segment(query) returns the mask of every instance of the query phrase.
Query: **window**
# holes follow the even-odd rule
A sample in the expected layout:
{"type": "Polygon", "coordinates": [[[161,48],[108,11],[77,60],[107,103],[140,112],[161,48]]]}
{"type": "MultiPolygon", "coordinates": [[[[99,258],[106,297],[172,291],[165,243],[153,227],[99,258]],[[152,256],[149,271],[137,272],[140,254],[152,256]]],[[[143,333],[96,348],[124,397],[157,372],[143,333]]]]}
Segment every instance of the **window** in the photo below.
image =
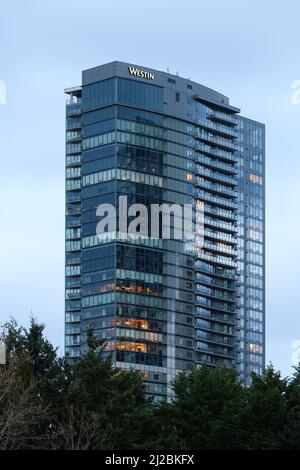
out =
{"type": "Polygon", "coordinates": [[[180,93],[176,92],[176,102],[180,102],[180,93]]]}
{"type": "Polygon", "coordinates": [[[257,184],[262,185],[262,176],[257,175],[252,173],[252,174],[249,175],[249,178],[252,183],[256,183],[257,184]]]}
{"type": "Polygon", "coordinates": [[[88,85],[83,87],[83,111],[87,111],[107,105],[113,103],[115,98],[115,79],[105,80],[94,84],[88,85]]]}
{"type": "Polygon", "coordinates": [[[163,88],[158,86],[134,81],[120,78],[117,85],[118,91],[118,103],[134,106],[151,109],[159,112],[163,112],[163,88]]]}
{"type": "Polygon", "coordinates": [[[168,82],[174,84],[176,84],[176,80],[171,78],[168,78],[168,82]]]}

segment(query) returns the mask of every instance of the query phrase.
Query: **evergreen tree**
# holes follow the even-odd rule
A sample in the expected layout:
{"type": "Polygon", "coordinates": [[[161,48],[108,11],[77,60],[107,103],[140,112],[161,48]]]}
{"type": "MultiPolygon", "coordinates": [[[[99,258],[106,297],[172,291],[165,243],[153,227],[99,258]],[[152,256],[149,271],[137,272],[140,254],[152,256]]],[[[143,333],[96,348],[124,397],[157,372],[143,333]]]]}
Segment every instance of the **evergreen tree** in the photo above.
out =
{"type": "Polygon", "coordinates": [[[245,449],[259,449],[263,450],[272,449],[280,449],[281,445],[281,434],[286,424],[288,408],[287,397],[287,379],[281,377],[280,372],[275,371],[274,367],[270,364],[266,369],[262,377],[252,374],[252,382],[250,387],[246,390],[247,394],[247,409],[244,418],[244,424],[247,435],[246,441],[242,444],[245,449]]]}
{"type": "Polygon", "coordinates": [[[0,449],[27,449],[31,448],[68,449],[114,449],[118,450],[143,449],[153,450],[280,449],[300,449],[300,366],[296,368],[291,380],[284,378],[271,366],[267,367],[262,377],[253,374],[251,385],[247,388],[242,386],[235,371],[224,367],[213,367],[204,366],[180,373],[173,383],[174,398],[170,403],[164,402],[155,405],[146,397],[140,373],[132,370],[127,371],[115,369],[103,342],[94,337],[92,330],[87,333],[87,351],[80,359],[72,360],[58,357],[56,350],[44,336],[44,326],[31,318],[29,328],[21,328],[13,319],[6,324],[4,338],[7,349],[7,364],[0,366],[0,449]]]}
{"type": "Polygon", "coordinates": [[[287,415],[286,424],[281,434],[281,441],[282,439],[281,447],[282,449],[291,450],[300,450],[300,365],[294,368],[294,372],[291,379],[288,382],[286,394],[288,410],[287,415]]]}
{"type": "Polygon", "coordinates": [[[182,372],[174,382],[173,387],[175,394],[175,400],[169,405],[164,403],[158,413],[161,417],[161,436],[153,445],[166,449],[170,448],[189,449],[227,449],[240,447],[240,436],[237,430],[241,428],[242,413],[246,405],[245,393],[238,379],[235,371],[223,367],[211,368],[203,365],[200,369],[194,369],[190,372],[182,372]]]}

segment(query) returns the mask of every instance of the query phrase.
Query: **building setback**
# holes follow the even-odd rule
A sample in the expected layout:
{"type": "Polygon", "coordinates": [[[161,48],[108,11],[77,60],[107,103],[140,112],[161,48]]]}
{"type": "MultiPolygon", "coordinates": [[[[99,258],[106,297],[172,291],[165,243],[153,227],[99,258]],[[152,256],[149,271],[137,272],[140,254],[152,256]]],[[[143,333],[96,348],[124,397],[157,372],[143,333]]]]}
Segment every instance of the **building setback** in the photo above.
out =
{"type": "Polygon", "coordinates": [[[212,366],[220,364],[237,368],[245,383],[249,383],[251,372],[262,373],[264,366],[264,334],[264,125],[239,115],[240,110],[230,104],[226,96],[192,81],[163,72],[122,62],[112,62],[82,72],[82,86],[67,89],[68,99],[66,107],[66,272],[65,353],[74,360],[87,350],[87,329],[92,325],[95,336],[105,339],[107,355],[111,353],[115,367],[140,370],[147,390],[157,400],[171,395],[171,381],[180,370],[206,363],[212,366]],[[203,242],[202,250],[188,249],[184,240],[156,238],[133,238],[113,231],[99,237],[95,231],[100,218],[95,212],[100,204],[111,204],[118,209],[119,196],[126,196],[128,206],[138,203],[150,208],[151,204],[190,204],[193,208],[193,227],[200,230],[203,242]],[[202,221],[199,225],[199,206],[202,221]]]}

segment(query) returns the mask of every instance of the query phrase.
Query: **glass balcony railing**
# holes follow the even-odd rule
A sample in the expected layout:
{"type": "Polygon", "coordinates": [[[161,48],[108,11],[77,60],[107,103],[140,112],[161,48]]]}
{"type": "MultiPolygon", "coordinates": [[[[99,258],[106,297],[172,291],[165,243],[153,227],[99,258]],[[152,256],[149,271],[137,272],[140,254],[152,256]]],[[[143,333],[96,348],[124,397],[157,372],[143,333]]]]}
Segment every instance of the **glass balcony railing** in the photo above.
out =
{"type": "Polygon", "coordinates": [[[223,336],[223,333],[218,334],[214,334],[207,332],[202,331],[197,329],[196,334],[196,339],[205,341],[216,344],[234,346],[235,344],[235,339],[230,336],[223,336]]]}
{"type": "Polygon", "coordinates": [[[74,206],[67,206],[66,211],[66,215],[72,215],[79,214],[81,211],[81,206],[82,205],[78,204],[74,206]]]}
{"type": "Polygon", "coordinates": [[[66,100],[66,104],[67,106],[81,103],[81,97],[77,97],[77,96],[72,95],[66,100]]]}
{"type": "Polygon", "coordinates": [[[232,177],[228,175],[222,174],[222,173],[210,170],[202,166],[198,165],[196,165],[195,173],[203,175],[208,177],[209,178],[224,182],[234,186],[237,184],[236,180],[232,177]]]}
{"type": "Polygon", "coordinates": [[[76,103],[72,102],[67,102],[66,111],[66,116],[69,117],[73,116],[77,116],[81,114],[81,104],[80,102],[76,103]]]}
{"type": "MultiPolygon", "coordinates": [[[[203,202],[207,201],[216,205],[221,206],[229,207],[235,209],[236,207],[236,202],[230,199],[228,199],[210,194],[203,190],[198,190],[196,193],[196,197],[200,198],[203,202]]],[[[233,220],[236,216],[232,216],[233,220]]]]}
{"type": "Polygon", "coordinates": [[[73,358],[79,358],[81,355],[80,344],[79,342],[76,349],[71,345],[70,347],[66,347],[66,357],[73,358]]]}
{"type": "Polygon", "coordinates": [[[68,216],[67,214],[66,221],[66,228],[70,228],[77,227],[81,225],[81,217],[79,216],[68,216]]]}
{"type": "MultiPolygon", "coordinates": [[[[208,346],[208,344],[202,345],[200,341],[201,340],[198,340],[196,346],[196,351],[201,351],[209,354],[213,354],[219,356],[230,357],[230,358],[234,357],[234,355],[233,351],[229,350],[227,350],[227,348],[219,348],[212,346],[208,346]]],[[[207,361],[205,358],[205,362],[207,363],[207,361]]]]}
{"type": "Polygon", "coordinates": [[[197,355],[195,360],[197,364],[201,364],[203,363],[213,365],[221,365],[226,366],[230,368],[232,365],[232,359],[233,355],[229,360],[228,357],[221,356],[223,357],[213,357],[200,351],[199,351],[197,355]]]}
{"type": "Polygon", "coordinates": [[[195,183],[196,186],[199,186],[207,189],[211,191],[228,195],[228,196],[237,197],[237,191],[234,190],[227,186],[222,185],[217,183],[213,183],[204,179],[205,178],[197,177],[195,183]]]}
{"type": "Polygon", "coordinates": [[[210,119],[214,121],[218,121],[219,122],[228,124],[232,126],[236,126],[238,121],[237,122],[237,118],[233,115],[229,114],[219,111],[215,111],[213,112],[207,116],[210,119]]]}
{"type": "Polygon", "coordinates": [[[207,308],[211,308],[230,313],[234,313],[235,311],[235,306],[230,303],[229,304],[225,302],[220,301],[216,301],[205,298],[201,296],[202,297],[197,296],[196,299],[196,305],[199,306],[203,306],[207,308]]]}
{"type": "Polygon", "coordinates": [[[66,281],[65,283],[66,287],[81,287],[81,279],[80,275],[78,276],[70,277],[66,277],[66,281]]]}
{"type": "Polygon", "coordinates": [[[225,163],[215,159],[213,159],[201,154],[197,154],[195,160],[196,163],[198,163],[211,167],[219,169],[229,174],[237,174],[237,170],[235,166],[232,165],[232,163],[225,163]]]}
{"type": "Polygon", "coordinates": [[[71,300],[78,299],[82,298],[81,297],[80,291],[79,293],[66,293],[66,300],[71,300]]]}
{"type": "Polygon", "coordinates": [[[81,193],[80,191],[76,191],[72,192],[73,191],[67,191],[66,194],[66,202],[80,202],[81,200],[81,193]]]}
{"type": "Polygon", "coordinates": [[[212,311],[212,310],[197,306],[195,314],[197,318],[198,317],[199,317],[211,320],[222,321],[220,322],[228,323],[232,325],[235,324],[235,319],[232,314],[236,312],[234,311],[230,312],[227,314],[222,314],[212,311]]]}
{"type": "Polygon", "coordinates": [[[197,318],[196,327],[197,332],[198,330],[210,332],[213,334],[215,333],[225,335],[229,335],[233,338],[233,330],[231,325],[228,329],[228,324],[221,324],[212,322],[208,322],[212,325],[210,327],[206,326],[207,321],[199,318],[197,318]]]}
{"type": "Polygon", "coordinates": [[[81,140],[82,139],[81,132],[73,131],[69,131],[67,132],[66,137],[66,142],[70,143],[71,142],[77,142],[81,140]],[[72,134],[67,133],[70,132],[72,133],[72,134]]]}
{"type": "Polygon", "coordinates": [[[194,144],[195,151],[199,151],[209,155],[212,155],[231,162],[236,163],[236,158],[234,154],[221,149],[219,149],[203,143],[199,142],[194,144]]]}
{"type": "Polygon", "coordinates": [[[232,247],[222,243],[223,242],[218,243],[214,243],[210,241],[206,240],[205,240],[204,244],[204,248],[208,249],[209,250],[218,252],[234,256],[237,256],[237,252],[236,249],[232,248],[232,247]]]}
{"type": "Polygon", "coordinates": [[[233,268],[237,268],[237,262],[229,257],[224,256],[214,255],[210,253],[202,253],[200,257],[203,260],[215,263],[219,265],[233,267],[233,268]]]}
{"type": "Polygon", "coordinates": [[[195,283],[199,282],[210,286],[228,290],[231,291],[236,291],[236,285],[235,281],[229,280],[231,281],[225,280],[224,280],[213,277],[208,276],[198,272],[196,276],[195,283]]]}
{"type": "Polygon", "coordinates": [[[81,129],[81,122],[80,118],[71,118],[66,120],[66,130],[76,130],[81,129]]]}
{"type": "Polygon", "coordinates": [[[235,150],[236,147],[234,143],[230,140],[219,137],[217,137],[204,131],[198,130],[195,134],[195,138],[198,139],[217,145],[226,149],[235,150]]]}
{"type": "Polygon", "coordinates": [[[205,217],[204,220],[204,226],[211,226],[221,230],[223,229],[224,230],[232,232],[237,232],[237,227],[231,223],[228,223],[221,220],[215,219],[209,217],[205,217]]]}
{"type": "Polygon", "coordinates": [[[198,294],[211,297],[211,298],[219,300],[223,300],[227,302],[235,302],[237,301],[237,297],[225,291],[221,292],[222,291],[216,292],[213,290],[215,289],[211,289],[199,284],[197,284],[195,293],[198,294]]]}
{"type": "Polygon", "coordinates": [[[68,155],[66,158],[66,166],[70,166],[79,165],[81,164],[81,155],[68,155]]]}
{"type": "Polygon", "coordinates": [[[234,220],[236,219],[236,214],[235,212],[220,208],[207,205],[205,205],[205,213],[208,213],[214,216],[221,217],[219,218],[224,218],[234,220]]]}
{"type": "Polygon", "coordinates": [[[236,138],[238,134],[237,130],[234,127],[221,124],[217,124],[217,123],[202,119],[197,119],[196,118],[195,123],[201,127],[211,130],[211,131],[216,133],[234,138],[236,138]]]}
{"type": "Polygon", "coordinates": [[[236,274],[234,270],[230,269],[222,268],[205,263],[200,260],[195,262],[195,267],[196,269],[202,272],[216,275],[216,276],[232,280],[236,280],[236,274]]]}
{"type": "Polygon", "coordinates": [[[217,239],[215,240],[225,241],[232,244],[237,244],[237,239],[229,234],[227,233],[205,229],[204,231],[204,235],[210,238],[217,239]]]}

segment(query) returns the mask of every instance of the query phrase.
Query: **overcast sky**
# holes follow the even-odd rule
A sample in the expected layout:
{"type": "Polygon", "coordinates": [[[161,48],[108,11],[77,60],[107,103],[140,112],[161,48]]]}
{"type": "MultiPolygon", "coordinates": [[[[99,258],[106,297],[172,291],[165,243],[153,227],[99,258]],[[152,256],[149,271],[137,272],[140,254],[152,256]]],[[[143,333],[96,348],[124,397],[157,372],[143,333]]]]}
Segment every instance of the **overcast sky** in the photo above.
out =
{"type": "Polygon", "coordinates": [[[181,75],[210,87],[230,97],[231,104],[240,107],[243,115],[266,123],[267,188],[267,359],[285,374],[291,373],[292,342],[300,338],[299,266],[300,254],[299,233],[300,167],[299,142],[300,106],[292,103],[292,82],[300,79],[300,2],[291,0],[267,2],[260,0],[152,0],[147,2],[134,0],[42,0],[2,0],[0,6],[0,79],[6,83],[6,105],[0,105],[0,209],[1,219],[0,242],[0,316],[1,324],[11,315],[25,325],[31,312],[47,325],[46,334],[56,346],[63,346],[64,308],[64,108],[65,103],[64,88],[80,84],[81,70],[114,60],[121,60],[181,75]]]}

